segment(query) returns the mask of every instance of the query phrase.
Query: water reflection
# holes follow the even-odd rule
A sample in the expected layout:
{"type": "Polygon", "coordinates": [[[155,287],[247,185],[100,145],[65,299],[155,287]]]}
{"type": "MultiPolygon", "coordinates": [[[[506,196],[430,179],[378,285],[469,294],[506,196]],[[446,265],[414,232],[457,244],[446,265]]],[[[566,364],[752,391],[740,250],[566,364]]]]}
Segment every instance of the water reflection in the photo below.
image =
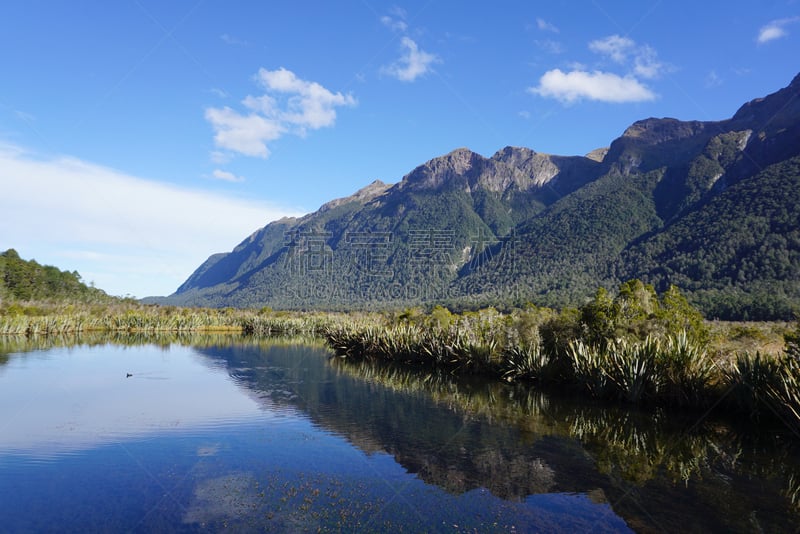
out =
{"type": "Polygon", "coordinates": [[[513,512],[514,522],[494,527],[526,524],[540,529],[625,530],[616,513],[635,531],[792,531],[799,521],[800,465],[797,444],[776,433],[759,436],[724,419],[688,415],[684,417],[593,405],[550,396],[526,387],[410,370],[390,365],[334,359],[319,341],[254,339],[228,336],[119,336],[112,347],[106,338],[83,337],[81,349],[69,349],[69,339],[47,338],[30,345],[0,337],[0,401],[36,424],[0,415],[0,463],[9,450],[43,456],[104,445],[109,440],[179,433],[228,424],[231,430],[182,445],[129,445],[125,452],[156,463],[153,455],[164,454],[166,478],[180,471],[173,463],[184,462],[185,482],[173,497],[180,505],[179,523],[203,529],[245,518],[256,531],[268,524],[275,530],[336,528],[337,520],[350,527],[408,525],[406,504],[413,503],[418,527],[432,517],[465,528],[464,517],[471,510],[491,510],[473,525],[492,525],[493,517],[513,512]],[[251,420],[260,422],[240,436],[233,429],[251,420]],[[145,340],[152,343],[129,351],[123,347],[145,340]],[[273,417],[293,424],[263,425],[273,417]],[[31,408],[15,408],[23,397],[31,408]],[[32,379],[17,380],[23,368],[32,379]],[[445,499],[439,487],[454,497],[445,499]]]}
{"type": "Polygon", "coordinates": [[[51,349],[45,352],[33,352],[9,355],[3,369],[0,405],[0,455],[22,455],[40,458],[55,457],[73,451],[90,448],[121,439],[159,433],[165,430],[186,432],[211,426],[236,424],[253,417],[264,417],[265,406],[254,398],[243,395],[220,361],[200,354],[191,348],[179,346],[146,346],[132,351],[117,345],[102,344],[91,347],[51,349]]]}
{"type": "Polygon", "coordinates": [[[274,401],[296,406],[323,427],[338,433],[365,452],[388,452],[411,473],[456,495],[484,488],[506,500],[523,501],[536,494],[571,493],[588,495],[597,502],[609,502],[635,530],[686,531],[686,517],[691,517],[697,531],[791,531],[800,518],[797,506],[799,462],[796,444],[779,435],[753,437],[752,429],[741,430],[728,421],[691,414],[682,417],[655,412],[639,412],[554,398],[522,386],[451,377],[445,373],[417,372],[387,364],[356,362],[314,355],[301,348],[267,352],[239,347],[223,347],[203,350],[225,360],[240,383],[274,401]]]}

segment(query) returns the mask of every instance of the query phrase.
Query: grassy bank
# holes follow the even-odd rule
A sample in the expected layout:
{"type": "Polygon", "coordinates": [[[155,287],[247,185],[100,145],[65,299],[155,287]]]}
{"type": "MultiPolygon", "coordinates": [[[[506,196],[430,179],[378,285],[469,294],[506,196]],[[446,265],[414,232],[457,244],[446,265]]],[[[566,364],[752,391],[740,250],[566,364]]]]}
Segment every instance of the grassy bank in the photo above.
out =
{"type": "Polygon", "coordinates": [[[591,343],[581,336],[562,338],[552,322],[539,325],[534,341],[519,339],[514,329],[514,316],[500,316],[484,324],[485,330],[466,327],[472,319],[460,316],[447,328],[405,323],[381,326],[338,325],[327,330],[325,336],[332,349],[341,357],[356,359],[374,359],[441,368],[455,374],[470,373],[493,376],[506,381],[530,382],[546,387],[568,388],[594,398],[609,399],[635,404],[651,404],[693,409],[706,407],[720,403],[754,417],[779,417],[800,434],[800,351],[789,347],[779,354],[746,353],[715,355],[704,345],[695,341],[684,331],[661,336],[649,335],[642,340],[614,338],[602,343],[591,343]]]}
{"type": "Polygon", "coordinates": [[[79,305],[52,304],[39,302],[14,305],[4,308],[0,305],[0,335],[25,336],[123,332],[140,333],[185,332],[226,332],[265,336],[276,335],[320,334],[325,327],[345,321],[344,314],[316,313],[296,313],[276,312],[266,309],[258,311],[254,310],[145,306],[130,302],[124,302],[111,304],[79,305]]]}
{"type": "Polygon", "coordinates": [[[338,324],[327,329],[325,335],[330,347],[342,358],[383,360],[443,369],[454,374],[481,374],[512,382],[517,381],[575,391],[592,398],[684,409],[698,409],[721,405],[755,418],[779,418],[800,436],[800,326],[784,324],[752,323],[740,324],[703,321],[675,289],[660,296],[639,281],[633,281],[622,286],[618,295],[612,299],[603,289],[581,309],[557,311],[533,307],[504,314],[491,309],[455,315],[440,307],[427,314],[410,309],[378,325],[338,324]]]}

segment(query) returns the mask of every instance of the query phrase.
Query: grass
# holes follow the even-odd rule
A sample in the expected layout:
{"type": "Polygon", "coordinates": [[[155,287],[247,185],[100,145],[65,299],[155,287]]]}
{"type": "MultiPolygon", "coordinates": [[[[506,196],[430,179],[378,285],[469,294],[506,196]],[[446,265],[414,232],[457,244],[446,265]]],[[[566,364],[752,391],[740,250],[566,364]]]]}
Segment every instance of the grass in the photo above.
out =
{"type": "Polygon", "coordinates": [[[266,336],[273,335],[319,334],[324,326],[344,320],[344,315],[323,313],[293,314],[263,310],[259,311],[234,309],[187,308],[148,306],[127,303],[109,305],[73,307],[68,305],[15,307],[4,310],[0,306],[0,336],[24,336],[77,334],[89,332],[121,332],[144,333],[175,332],[227,332],[266,336]]]}

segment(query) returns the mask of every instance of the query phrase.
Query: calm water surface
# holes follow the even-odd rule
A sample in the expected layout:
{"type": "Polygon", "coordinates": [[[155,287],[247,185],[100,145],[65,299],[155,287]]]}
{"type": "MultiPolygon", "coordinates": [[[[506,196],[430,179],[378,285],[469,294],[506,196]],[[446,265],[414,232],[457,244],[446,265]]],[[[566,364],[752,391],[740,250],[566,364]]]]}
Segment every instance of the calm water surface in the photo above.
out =
{"type": "Polygon", "coordinates": [[[695,417],[679,419],[559,401],[523,388],[330,359],[330,353],[317,344],[228,340],[124,346],[110,343],[0,352],[0,532],[14,532],[399,531],[484,532],[795,531],[799,525],[800,470],[796,446],[779,429],[757,442],[729,423],[695,417]]]}

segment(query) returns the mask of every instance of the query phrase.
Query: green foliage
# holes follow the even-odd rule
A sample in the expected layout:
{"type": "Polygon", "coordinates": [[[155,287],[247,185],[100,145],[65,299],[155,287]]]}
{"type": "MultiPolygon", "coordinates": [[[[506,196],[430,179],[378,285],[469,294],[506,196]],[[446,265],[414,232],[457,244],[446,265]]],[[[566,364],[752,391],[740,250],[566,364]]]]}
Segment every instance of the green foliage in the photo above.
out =
{"type": "Polygon", "coordinates": [[[581,315],[580,320],[586,330],[586,336],[589,343],[597,345],[603,344],[609,339],[613,338],[616,334],[618,323],[618,309],[605,288],[600,287],[597,291],[593,300],[581,308],[581,315]]]}
{"type": "Polygon", "coordinates": [[[604,288],[599,288],[596,293],[594,299],[581,308],[581,320],[587,341],[593,345],[603,346],[610,340],[617,338],[643,339],[649,335],[665,337],[687,331],[693,342],[704,344],[708,341],[708,330],[699,311],[692,307],[677,287],[671,286],[660,298],[653,287],[635,279],[620,285],[618,294],[612,299],[604,288]]]}
{"type": "Polygon", "coordinates": [[[709,338],[709,330],[705,325],[703,315],[688,302],[677,286],[671,285],[661,297],[660,304],[654,314],[656,318],[668,333],[687,332],[691,339],[701,344],[707,343],[709,338]]]}
{"type": "Polygon", "coordinates": [[[435,328],[439,330],[448,330],[453,320],[453,314],[446,308],[438,305],[433,308],[426,321],[431,328],[435,328]]]}
{"type": "Polygon", "coordinates": [[[584,336],[581,318],[581,311],[573,308],[564,308],[555,316],[545,321],[540,328],[540,333],[545,350],[553,355],[557,360],[561,361],[566,358],[570,343],[574,340],[580,339],[584,336]]]}
{"type": "MultiPolygon", "coordinates": [[[[14,249],[10,249],[0,254],[0,297],[13,301],[21,302],[36,301],[76,301],[80,302],[103,301],[109,301],[113,299],[102,291],[84,284],[78,272],[61,271],[55,267],[39,264],[34,260],[24,261],[14,249]]],[[[12,310],[7,313],[18,313],[12,310]]]]}
{"type": "Polygon", "coordinates": [[[580,310],[566,309],[560,312],[531,306],[504,315],[491,307],[458,315],[437,306],[427,316],[418,308],[410,308],[398,315],[387,325],[339,325],[324,331],[330,345],[342,357],[409,362],[444,367],[452,372],[485,373],[510,381],[532,381],[544,384],[570,384],[596,397],[614,399],[632,403],[662,403],[683,406],[703,406],[708,399],[717,371],[701,340],[708,336],[702,319],[675,287],[660,298],[651,287],[635,279],[621,285],[619,293],[613,298],[601,287],[594,298],[580,310]],[[703,332],[687,334],[685,325],[694,325],[703,332]]]}

